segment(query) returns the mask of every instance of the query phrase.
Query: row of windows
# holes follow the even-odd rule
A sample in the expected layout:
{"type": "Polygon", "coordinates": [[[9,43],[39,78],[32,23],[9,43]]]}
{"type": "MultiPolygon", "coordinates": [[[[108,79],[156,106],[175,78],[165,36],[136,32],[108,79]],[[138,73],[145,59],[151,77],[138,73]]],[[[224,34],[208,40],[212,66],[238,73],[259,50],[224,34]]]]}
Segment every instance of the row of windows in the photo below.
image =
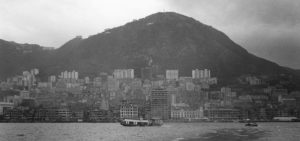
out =
{"type": "Polygon", "coordinates": [[[122,112],[119,114],[137,114],[139,112],[122,112]]]}
{"type": "Polygon", "coordinates": [[[171,114],[172,117],[198,117],[202,115],[203,114],[171,114]]]}
{"type": "Polygon", "coordinates": [[[122,112],[123,111],[137,111],[137,109],[121,109],[120,111],[122,112]]]}

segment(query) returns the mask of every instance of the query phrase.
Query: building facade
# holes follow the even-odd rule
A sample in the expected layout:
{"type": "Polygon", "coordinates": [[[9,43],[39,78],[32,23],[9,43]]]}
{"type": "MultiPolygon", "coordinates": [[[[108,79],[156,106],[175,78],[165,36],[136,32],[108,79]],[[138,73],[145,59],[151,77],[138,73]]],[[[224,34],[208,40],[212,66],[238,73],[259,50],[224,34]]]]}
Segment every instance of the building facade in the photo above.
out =
{"type": "Polygon", "coordinates": [[[116,69],[115,71],[114,69],[113,75],[115,79],[133,79],[134,77],[134,69],[116,69]]]}
{"type": "Polygon", "coordinates": [[[151,99],[150,103],[151,107],[151,117],[156,118],[160,118],[164,120],[168,120],[170,118],[171,112],[171,103],[169,94],[167,90],[163,89],[153,89],[151,92],[151,99]]]}
{"type": "Polygon", "coordinates": [[[179,71],[177,70],[166,70],[166,79],[169,80],[178,80],[179,76],[179,71]]]}
{"type": "Polygon", "coordinates": [[[138,106],[134,104],[122,104],[120,108],[120,118],[125,119],[125,118],[129,119],[127,118],[132,119],[138,119],[138,106]]]}
{"type": "Polygon", "coordinates": [[[204,117],[203,108],[201,108],[196,110],[184,109],[172,109],[171,112],[171,119],[176,120],[187,120],[185,119],[192,120],[196,120],[203,119],[204,117]]]}

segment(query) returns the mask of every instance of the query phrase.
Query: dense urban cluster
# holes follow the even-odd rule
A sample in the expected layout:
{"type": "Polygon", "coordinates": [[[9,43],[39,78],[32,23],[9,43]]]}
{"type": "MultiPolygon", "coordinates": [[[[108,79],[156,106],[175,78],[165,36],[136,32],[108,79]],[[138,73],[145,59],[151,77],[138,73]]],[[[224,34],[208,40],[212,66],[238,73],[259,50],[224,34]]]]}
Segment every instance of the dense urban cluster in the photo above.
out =
{"type": "Polygon", "coordinates": [[[288,88],[289,84],[288,76],[283,74],[278,76],[272,76],[262,75],[258,76],[250,75],[244,75],[236,78],[234,83],[226,84],[218,84],[218,78],[211,76],[211,70],[207,69],[197,69],[191,70],[191,76],[179,76],[179,70],[174,69],[166,70],[164,74],[155,74],[152,67],[141,68],[141,77],[136,78],[134,69],[117,69],[110,73],[100,73],[95,77],[82,77],[78,71],[65,71],[58,75],[49,76],[47,82],[42,82],[39,77],[39,69],[33,69],[29,71],[25,71],[20,75],[13,77],[1,82],[0,87],[1,91],[0,98],[0,120],[6,122],[114,122],[125,118],[136,119],[145,118],[143,119],[158,118],[169,121],[234,121],[248,119],[261,121],[286,120],[297,119],[300,115],[300,92],[288,88]]]}

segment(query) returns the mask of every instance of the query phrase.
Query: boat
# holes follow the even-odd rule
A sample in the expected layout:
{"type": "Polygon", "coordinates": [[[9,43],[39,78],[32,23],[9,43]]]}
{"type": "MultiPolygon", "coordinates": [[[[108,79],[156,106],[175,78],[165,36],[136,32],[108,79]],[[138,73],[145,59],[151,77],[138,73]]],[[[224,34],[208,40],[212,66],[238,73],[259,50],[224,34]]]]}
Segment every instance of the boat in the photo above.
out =
{"type": "Polygon", "coordinates": [[[255,122],[250,120],[251,119],[246,119],[247,124],[246,122],[245,126],[255,127],[259,125],[255,122]]]}
{"type": "Polygon", "coordinates": [[[124,126],[161,126],[163,123],[163,121],[159,119],[153,119],[147,120],[139,119],[141,120],[131,119],[124,119],[120,121],[120,124],[124,126]]]}
{"type": "Polygon", "coordinates": [[[252,126],[253,127],[258,126],[258,124],[254,122],[248,122],[250,123],[246,123],[245,126],[252,126]]]}
{"type": "Polygon", "coordinates": [[[246,123],[245,126],[249,126],[254,127],[258,126],[258,124],[254,122],[249,121],[249,122],[246,123]]]}

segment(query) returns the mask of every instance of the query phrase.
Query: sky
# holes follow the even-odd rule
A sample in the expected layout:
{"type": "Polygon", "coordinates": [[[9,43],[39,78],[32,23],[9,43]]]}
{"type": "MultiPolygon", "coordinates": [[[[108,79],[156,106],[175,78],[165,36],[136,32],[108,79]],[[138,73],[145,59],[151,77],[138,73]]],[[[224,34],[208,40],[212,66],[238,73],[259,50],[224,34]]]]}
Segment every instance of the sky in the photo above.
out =
{"type": "Polygon", "coordinates": [[[193,18],[205,24],[210,25],[228,35],[232,40],[246,49],[251,53],[277,63],[283,66],[300,69],[300,1],[296,0],[0,0],[0,39],[22,43],[38,44],[44,46],[57,48],[76,36],[80,35],[85,38],[89,36],[102,32],[107,28],[111,28],[123,25],[128,22],[145,17],[156,12],[173,11],[193,18]]]}

